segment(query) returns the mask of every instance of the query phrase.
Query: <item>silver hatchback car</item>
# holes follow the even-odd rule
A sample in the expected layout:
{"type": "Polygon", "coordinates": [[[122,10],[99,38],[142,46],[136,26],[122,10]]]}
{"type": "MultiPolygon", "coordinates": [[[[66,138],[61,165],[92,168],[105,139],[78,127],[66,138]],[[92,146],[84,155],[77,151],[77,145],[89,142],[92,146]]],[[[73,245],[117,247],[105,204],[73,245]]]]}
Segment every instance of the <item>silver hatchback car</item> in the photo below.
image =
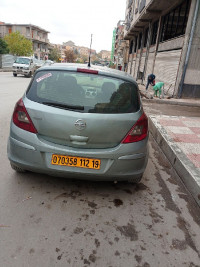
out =
{"type": "Polygon", "coordinates": [[[8,144],[8,156],[12,168],[19,172],[30,171],[49,174],[55,176],[92,180],[109,180],[139,182],[147,165],[148,155],[148,120],[143,110],[137,84],[131,76],[123,72],[103,67],[95,66],[89,67],[85,65],[60,63],[39,68],[32,79],[23,97],[16,103],[11,122],[8,144]]]}

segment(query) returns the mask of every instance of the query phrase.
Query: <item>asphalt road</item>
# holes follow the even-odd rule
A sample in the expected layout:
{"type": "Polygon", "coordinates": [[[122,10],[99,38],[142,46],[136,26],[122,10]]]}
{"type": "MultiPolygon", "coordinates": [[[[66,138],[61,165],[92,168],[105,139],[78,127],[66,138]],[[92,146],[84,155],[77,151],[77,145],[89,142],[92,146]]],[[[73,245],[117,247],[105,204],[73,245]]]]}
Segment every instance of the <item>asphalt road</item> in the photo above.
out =
{"type": "MultiPolygon", "coordinates": [[[[85,266],[112,267],[163,267],[167,266],[182,267],[195,267],[200,266],[200,210],[180,180],[151,137],[149,142],[150,154],[148,165],[141,183],[137,185],[121,183],[74,181],[32,173],[18,174],[11,169],[6,154],[6,145],[9,132],[9,123],[15,103],[23,94],[30,80],[21,76],[14,78],[11,73],[0,73],[0,168],[1,172],[0,179],[0,266],[4,267],[64,267],[68,266],[79,267],[85,266]]],[[[164,106],[152,108],[145,103],[144,107],[148,114],[159,113],[164,106]]],[[[186,108],[184,115],[195,116],[197,111],[186,108]]]]}

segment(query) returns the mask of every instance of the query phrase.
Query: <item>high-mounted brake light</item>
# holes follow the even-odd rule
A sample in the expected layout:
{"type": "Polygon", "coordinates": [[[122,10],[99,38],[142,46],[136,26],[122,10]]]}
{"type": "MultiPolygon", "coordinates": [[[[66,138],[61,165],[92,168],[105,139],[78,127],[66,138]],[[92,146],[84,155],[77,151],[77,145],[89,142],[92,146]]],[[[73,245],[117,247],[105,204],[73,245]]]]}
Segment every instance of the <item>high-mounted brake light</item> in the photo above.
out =
{"type": "Polygon", "coordinates": [[[94,70],[87,69],[77,68],[77,72],[87,73],[94,74],[98,74],[98,71],[94,70]]]}
{"type": "Polygon", "coordinates": [[[139,119],[134,125],[123,140],[122,139],[122,143],[131,143],[140,141],[146,138],[148,134],[148,119],[145,113],[143,113],[141,117],[139,119]]]}
{"type": "Polygon", "coordinates": [[[27,111],[25,107],[22,99],[20,99],[16,104],[13,114],[13,121],[15,125],[22,129],[33,133],[37,133],[37,131],[27,111]]]}

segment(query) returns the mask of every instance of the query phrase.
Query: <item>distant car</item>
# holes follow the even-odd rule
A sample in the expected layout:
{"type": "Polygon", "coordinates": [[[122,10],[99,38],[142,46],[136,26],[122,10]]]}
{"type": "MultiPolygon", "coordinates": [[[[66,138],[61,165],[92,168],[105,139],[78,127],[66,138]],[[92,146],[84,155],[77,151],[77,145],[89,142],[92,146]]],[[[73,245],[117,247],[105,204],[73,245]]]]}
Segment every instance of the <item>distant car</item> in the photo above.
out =
{"type": "Polygon", "coordinates": [[[34,59],[33,61],[36,65],[36,69],[41,68],[39,67],[43,66],[45,61],[44,60],[34,59]]]}
{"type": "Polygon", "coordinates": [[[85,65],[59,63],[42,67],[37,70],[24,95],[16,104],[11,121],[8,145],[8,155],[12,168],[19,172],[30,171],[49,174],[49,175],[91,180],[110,180],[140,182],[148,160],[148,120],[143,110],[137,84],[131,76],[123,72],[95,66],[89,67],[85,65]]]}
{"type": "Polygon", "coordinates": [[[43,64],[43,66],[54,64],[54,62],[50,60],[46,60],[43,64]]]}
{"type": "Polygon", "coordinates": [[[27,57],[17,57],[12,67],[13,71],[13,76],[15,77],[19,74],[23,75],[27,77],[31,77],[34,72],[36,71],[37,67],[35,63],[33,62],[33,58],[27,57]]]}

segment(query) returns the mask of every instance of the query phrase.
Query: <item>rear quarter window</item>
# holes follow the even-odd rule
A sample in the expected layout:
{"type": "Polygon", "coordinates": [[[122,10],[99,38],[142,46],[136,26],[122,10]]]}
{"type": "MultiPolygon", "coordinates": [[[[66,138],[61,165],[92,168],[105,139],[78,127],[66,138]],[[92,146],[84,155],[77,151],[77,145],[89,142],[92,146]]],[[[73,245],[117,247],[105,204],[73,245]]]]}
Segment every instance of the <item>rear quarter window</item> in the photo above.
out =
{"type": "Polygon", "coordinates": [[[61,104],[64,106],[82,106],[81,112],[93,113],[129,113],[138,111],[140,108],[140,100],[137,85],[128,81],[111,77],[86,73],[71,72],[69,71],[47,70],[49,71],[39,71],[35,76],[27,91],[27,98],[38,103],[52,103],[52,105],[61,104]]]}

